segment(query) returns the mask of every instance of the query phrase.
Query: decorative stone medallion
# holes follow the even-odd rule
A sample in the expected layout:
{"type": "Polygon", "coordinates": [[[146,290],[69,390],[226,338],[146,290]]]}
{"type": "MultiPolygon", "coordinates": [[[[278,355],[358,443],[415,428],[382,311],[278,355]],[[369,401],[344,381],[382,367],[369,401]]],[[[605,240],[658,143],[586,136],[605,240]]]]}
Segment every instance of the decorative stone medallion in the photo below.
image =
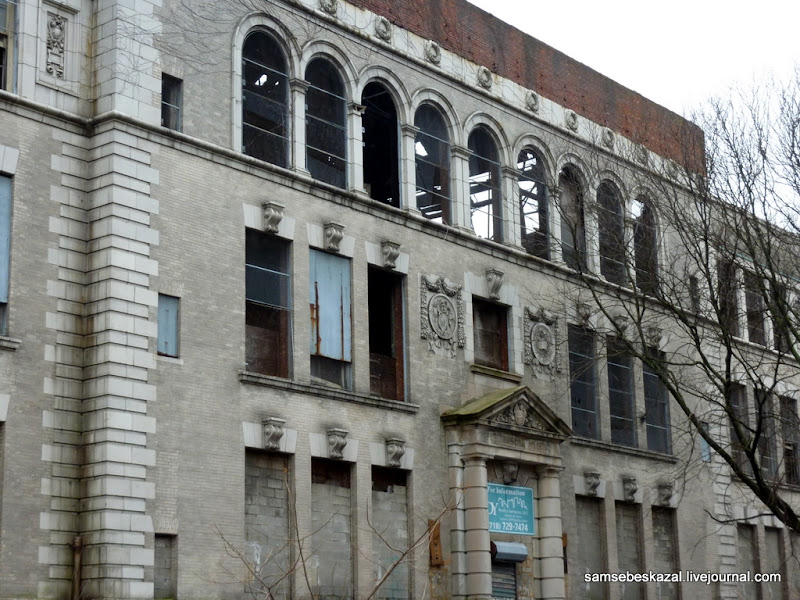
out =
{"type": "Polygon", "coordinates": [[[456,347],[464,347],[466,340],[464,330],[464,313],[463,302],[461,298],[461,286],[449,284],[443,276],[433,280],[423,275],[421,279],[421,338],[429,340],[429,350],[434,353],[439,349],[445,350],[452,358],[456,356],[456,347]]]}
{"type": "Polygon", "coordinates": [[[539,430],[549,430],[548,425],[541,420],[531,408],[527,402],[521,400],[514,405],[509,407],[490,418],[491,422],[539,430]]]}
{"type": "Polygon", "coordinates": [[[46,69],[49,74],[60,79],[64,79],[65,51],[65,39],[66,19],[59,15],[48,13],[47,38],[47,58],[46,69]]]}
{"type": "Polygon", "coordinates": [[[425,58],[430,62],[435,65],[439,65],[441,61],[441,50],[439,45],[435,42],[431,40],[427,40],[425,44],[424,50],[425,58]]]}
{"type": "Polygon", "coordinates": [[[542,378],[553,377],[555,373],[561,372],[561,366],[557,349],[559,341],[559,334],[558,321],[554,314],[541,308],[537,310],[525,307],[525,332],[524,363],[533,366],[535,375],[542,378]]]}
{"type": "Polygon", "coordinates": [[[540,105],[540,100],[538,94],[532,91],[527,91],[525,99],[525,105],[528,110],[534,113],[538,113],[540,105]]]}
{"type": "Polygon", "coordinates": [[[578,127],[578,117],[575,112],[570,110],[565,110],[565,123],[567,128],[572,131],[577,131],[578,127]]]}
{"type": "Polygon", "coordinates": [[[487,90],[491,89],[492,85],[492,73],[488,68],[484,66],[479,66],[477,73],[477,79],[479,86],[487,90]]]}
{"type": "Polygon", "coordinates": [[[602,142],[605,147],[609,149],[613,149],[615,141],[615,135],[613,131],[608,128],[604,128],[602,134],[602,142]]]}
{"type": "Polygon", "coordinates": [[[337,11],[338,5],[337,0],[320,0],[319,5],[322,10],[327,13],[331,15],[335,15],[337,11]]]}
{"type": "Polygon", "coordinates": [[[375,35],[383,41],[388,42],[391,40],[392,35],[391,26],[390,22],[386,18],[382,16],[378,16],[375,22],[374,27],[375,35]]]}

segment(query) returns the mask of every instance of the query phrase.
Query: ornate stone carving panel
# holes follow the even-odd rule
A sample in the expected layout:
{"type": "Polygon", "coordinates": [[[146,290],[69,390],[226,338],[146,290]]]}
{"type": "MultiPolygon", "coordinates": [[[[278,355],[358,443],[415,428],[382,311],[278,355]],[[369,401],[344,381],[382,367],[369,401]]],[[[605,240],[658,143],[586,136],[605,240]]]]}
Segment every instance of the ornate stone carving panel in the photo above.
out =
{"type": "Polygon", "coordinates": [[[423,275],[421,279],[421,337],[428,340],[430,351],[444,350],[452,357],[456,357],[456,347],[464,347],[466,339],[464,329],[464,309],[461,294],[461,286],[448,283],[444,277],[433,280],[423,275]]]}
{"type": "Polygon", "coordinates": [[[66,18],[62,16],[48,13],[47,36],[47,54],[46,69],[48,74],[60,79],[64,79],[65,57],[65,42],[66,18]]]}
{"type": "Polygon", "coordinates": [[[526,306],[525,311],[525,328],[524,363],[532,366],[536,376],[542,378],[552,378],[556,373],[560,373],[562,369],[560,357],[557,351],[560,340],[558,321],[554,314],[541,308],[536,310],[526,306]]]}

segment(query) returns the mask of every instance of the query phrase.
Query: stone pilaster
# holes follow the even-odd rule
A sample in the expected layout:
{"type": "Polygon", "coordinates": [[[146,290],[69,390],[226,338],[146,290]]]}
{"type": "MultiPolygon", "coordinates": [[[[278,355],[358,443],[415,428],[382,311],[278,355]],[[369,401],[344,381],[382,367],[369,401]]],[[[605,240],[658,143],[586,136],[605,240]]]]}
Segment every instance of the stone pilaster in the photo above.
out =
{"type": "Polygon", "coordinates": [[[560,469],[552,468],[545,468],[541,473],[538,484],[538,507],[539,511],[538,518],[539,529],[538,533],[540,553],[540,565],[542,598],[548,600],[563,600],[565,595],[562,535],[561,506],[559,474],[560,469]]]}
{"type": "Polygon", "coordinates": [[[362,118],[365,110],[365,106],[354,103],[350,103],[348,107],[348,182],[350,190],[361,194],[368,195],[364,187],[362,118]]]}
{"type": "Polygon", "coordinates": [[[465,542],[467,575],[466,576],[466,594],[469,599],[491,599],[491,555],[489,529],[487,476],[486,457],[482,455],[464,456],[464,504],[465,542]]]}
{"type": "Polygon", "coordinates": [[[296,171],[309,175],[306,163],[306,144],[305,111],[306,94],[310,83],[301,79],[292,79],[290,83],[291,94],[292,116],[291,138],[292,142],[291,163],[292,168],[296,171]]]}
{"type": "Polygon", "coordinates": [[[463,501],[464,495],[464,468],[461,460],[460,445],[452,442],[448,447],[448,462],[450,497],[451,505],[455,507],[451,515],[450,524],[450,538],[451,552],[450,569],[452,581],[452,598],[456,600],[466,598],[466,563],[465,540],[464,509],[463,501]]]}
{"type": "Polygon", "coordinates": [[[408,211],[419,214],[416,199],[416,138],[419,128],[409,124],[403,124],[400,126],[401,132],[401,189],[402,207],[408,211]]]}

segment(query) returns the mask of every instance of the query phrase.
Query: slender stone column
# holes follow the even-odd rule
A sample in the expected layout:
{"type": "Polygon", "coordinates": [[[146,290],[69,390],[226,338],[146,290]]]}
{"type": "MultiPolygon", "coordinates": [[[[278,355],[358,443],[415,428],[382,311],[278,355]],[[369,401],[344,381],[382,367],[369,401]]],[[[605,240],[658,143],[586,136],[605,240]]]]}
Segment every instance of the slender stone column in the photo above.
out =
{"type": "Polygon", "coordinates": [[[466,582],[466,594],[471,599],[491,599],[491,556],[489,530],[486,456],[481,455],[464,457],[464,498],[466,565],[467,569],[466,582]]]}
{"type": "Polygon", "coordinates": [[[366,195],[367,193],[364,187],[362,119],[365,110],[365,106],[355,103],[350,103],[348,107],[348,124],[349,128],[348,141],[348,179],[350,191],[366,195]]]}
{"type": "Polygon", "coordinates": [[[291,139],[292,149],[290,163],[294,171],[309,174],[306,163],[306,137],[305,110],[306,94],[309,86],[309,82],[304,80],[295,78],[290,81],[291,98],[291,102],[293,110],[291,139]]]}
{"type": "Polygon", "coordinates": [[[588,189],[584,194],[584,211],[586,246],[586,260],[588,271],[596,274],[600,274],[600,259],[599,226],[598,214],[599,206],[597,203],[596,190],[588,189]]]}
{"type": "Polygon", "coordinates": [[[521,173],[518,169],[510,167],[501,167],[502,179],[503,209],[503,225],[504,229],[502,238],[505,243],[519,249],[523,249],[521,243],[521,216],[519,206],[520,199],[518,182],[521,173]]]}
{"type": "Polygon", "coordinates": [[[541,472],[538,484],[538,507],[539,511],[538,520],[539,529],[538,533],[540,552],[540,566],[542,598],[548,600],[563,600],[565,596],[562,537],[561,505],[559,474],[560,469],[548,467],[541,472]]]}
{"type": "Polygon", "coordinates": [[[402,206],[406,211],[419,213],[416,200],[416,138],[419,128],[409,124],[403,124],[401,128],[401,190],[402,206]]]}
{"type": "Polygon", "coordinates": [[[451,547],[450,558],[450,569],[452,581],[452,599],[457,600],[465,598],[466,592],[465,584],[466,572],[465,534],[463,502],[464,498],[464,470],[460,452],[460,445],[452,442],[448,447],[448,462],[450,497],[451,505],[455,507],[452,513],[450,523],[450,543],[451,547]]]}
{"type": "Polygon", "coordinates": [[[470,203],[469,172],[469,161],[470,153],[465,147],[451,146],[451,169],[452,185],[450,219],[449,223],[467,231],[473,232],[471,220],[470,203]]]}
{"type": "Polygon", "coordinates": [[[548,201],[549,234],[550,238],[549,242],[551,260],[554,262],[563,262],[563,257],[561,243],[561,217],[560,206],[562,190],[557,186],[553,186],[549,188],[548,201]]]}

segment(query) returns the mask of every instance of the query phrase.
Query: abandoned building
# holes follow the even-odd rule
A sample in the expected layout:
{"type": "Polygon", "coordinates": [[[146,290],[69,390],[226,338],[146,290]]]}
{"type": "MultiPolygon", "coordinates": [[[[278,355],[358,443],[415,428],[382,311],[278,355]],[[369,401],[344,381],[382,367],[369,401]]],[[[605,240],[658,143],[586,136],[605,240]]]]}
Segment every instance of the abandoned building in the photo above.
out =
{"type": "MultiPolygon", "coordinates": [[[[727,489],[736,485],[725,463],[684,432],[683,419],[654,374],[608,341],[608,325],[580,297],[579,271],[622,286],[631,266],[642,289],[654,286],[667,255],[657,197],[637,182],[684,157],[683,136],[702,136],[693,124],[461,0],[224,0],[210,3],[173,0],[0,0],[0,598],[347,598],[381,598],[644,599],[795,598],[800,586],[794,536],[771,514],[737,523],[708,515],[751,516],[757,508],[727,489]],[[608,583],[590,578],[599,573],[687,571],[723,573],[745,571],[782,573],[780,583],[608,583]]],[[[778,342],[770,326],[751,332],[763,347],[778,342]]],[[[780,432],[783,446],[798,450],[792,432],[780,432]]],[[[666,336],[655,335],[654,351],[668,351],[666,336]]],[[[787,391],[785,409],[797,412],[787,391]]]]}

